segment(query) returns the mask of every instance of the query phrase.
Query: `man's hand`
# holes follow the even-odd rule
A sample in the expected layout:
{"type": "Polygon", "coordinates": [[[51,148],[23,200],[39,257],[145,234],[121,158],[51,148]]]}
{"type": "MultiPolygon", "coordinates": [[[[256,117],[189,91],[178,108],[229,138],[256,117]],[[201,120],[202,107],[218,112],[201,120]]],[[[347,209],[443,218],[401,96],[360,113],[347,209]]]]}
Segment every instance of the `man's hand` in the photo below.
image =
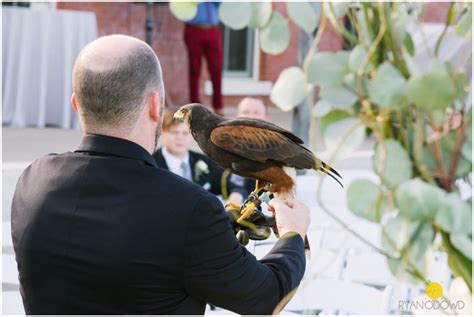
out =
{"type": "Polygon", "coordinates": [[[280,236],[282,236],[289,232],[297,232],[304,239],[308,229],[310,221],[310,209],[302,203],[292,198],[290,198],[283,200],[274,197],[268,204],[268,210],[274,212],[277,226],[280,236]]]}

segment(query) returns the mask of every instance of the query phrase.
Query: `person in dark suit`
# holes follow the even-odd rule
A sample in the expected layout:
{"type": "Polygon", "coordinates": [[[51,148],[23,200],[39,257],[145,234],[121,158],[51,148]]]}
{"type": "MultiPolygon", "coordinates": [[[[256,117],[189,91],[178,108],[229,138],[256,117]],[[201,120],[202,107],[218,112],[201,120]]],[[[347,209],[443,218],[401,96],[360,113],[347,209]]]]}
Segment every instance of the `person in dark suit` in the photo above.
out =
{"type": "Polygon", "coordinates": [[[224,184],[223,179],[224,170],[206,156],[191,150],[192,138],[189,129],[185,123],[179,122],[173,120],[173,113],[167,113],[163,121],[161,140],[163,146],[156,151],[153,155],[159,167],[170,171],[182,177],[194,182],[215,195],[222,195],[224,199],[238,204],[242,202],[247,192],[243,185],[233,181],[230,177],[224,177],[224,184]]]}
{"type": "Polygon", "coordinates": [[[160,133],[164,101],[164,89],[159,61],[152,49],[143,41],[123,35],[111,35],[94,40],[81,51],[74,65],[72,106],[78,114],[85,136],[76,151],[59,154],[50,154],[36,160],[23,172],[17,184],[12,205],[12,234],[24,307],[27,314],[204,314],[206,302],[242,314],[271,314],[279,302],[300,284],[305,269],[303,238],[309,224],[309,209],[297,201],[274,199],[269,203],[274,212],[281,237],[273,249],[260,262],[236,241],[229,217],[216,197],[199,186],[157,166],[152,154],[160,133]]]}

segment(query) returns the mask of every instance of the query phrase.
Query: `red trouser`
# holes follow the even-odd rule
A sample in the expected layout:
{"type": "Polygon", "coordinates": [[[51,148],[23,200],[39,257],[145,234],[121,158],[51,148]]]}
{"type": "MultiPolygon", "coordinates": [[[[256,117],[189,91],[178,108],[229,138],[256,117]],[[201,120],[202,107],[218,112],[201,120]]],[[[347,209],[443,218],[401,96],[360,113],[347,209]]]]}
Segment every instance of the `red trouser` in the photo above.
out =
{"type": "Polygon", "coordinates": [[[222,110],[223,106],[222,101],[221,83],[222,79],[223,52],[221,32],[218,26],[212,27],[203,27],[187,24],[185,25],[184,40],[187,48],[189,65],[189,78],[190,98],[191,102],[200,103],[199,90],[199,81],[201,66],[202,54],[206,59],[211,79],[213,90],[212,105],[215,110],[222,110]]]}

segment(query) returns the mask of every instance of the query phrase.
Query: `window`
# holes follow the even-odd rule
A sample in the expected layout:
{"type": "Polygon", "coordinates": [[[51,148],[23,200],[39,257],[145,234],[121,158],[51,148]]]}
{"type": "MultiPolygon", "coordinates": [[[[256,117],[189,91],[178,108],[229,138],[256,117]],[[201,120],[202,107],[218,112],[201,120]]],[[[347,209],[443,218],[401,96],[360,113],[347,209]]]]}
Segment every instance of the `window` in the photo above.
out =
{"type": "Polygon", "coordinates": [[[238,77],[249,78],[253,76],[254,44],[254,33],[251,29],[247,28],[240,30],[233,30],[221,24],[222,38],[224,52],[223,67],[224,77],[238,77]]]}
{"type": "Polygon", "coordinates": [[[30,2],[2,2],[2,6],[11,6],[26,7],[30,7],[30,2]]]}
{"type": "MultiPolygon", "coordinates": [[[[270,94],[272,85],[272,81],[260,81],[259,77],[260,73],[260,49],[254,31],[248,28],[241,30],[232,30],[221,24],[222,38],[224,52],[223,53],[223,69],[222,92],[224,96],[265,96],[270,94]]],[[[212,95],[212,83],[207,79],[204,86],[204,93],[208,96],[212,95]]]]}
{"type": "Polygon", "coordinates": [[[56,7],[56,1],[49,1],[47,2],[2,2],[2,6],[11,7],[22,7],[34,9],[55,9],[56,7]]]}

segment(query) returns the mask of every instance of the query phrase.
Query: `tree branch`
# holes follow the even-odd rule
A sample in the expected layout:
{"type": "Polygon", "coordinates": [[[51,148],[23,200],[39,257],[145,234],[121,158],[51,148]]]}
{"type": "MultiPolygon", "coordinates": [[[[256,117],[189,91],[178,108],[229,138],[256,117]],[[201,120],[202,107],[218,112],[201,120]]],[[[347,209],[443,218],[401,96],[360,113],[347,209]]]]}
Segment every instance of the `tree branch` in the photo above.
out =
{"type": "Polygon", "coordinates": [[[448,11],[444,28],[438,39],[436,43],[435,50],[434,52],[435,56],[438,56],[440,46],[446,34],[448,29],[453,15],[454,15],[454,11],[455,7],[454,6],[454,2],[451,2],[449,7],[448,11]]]}

